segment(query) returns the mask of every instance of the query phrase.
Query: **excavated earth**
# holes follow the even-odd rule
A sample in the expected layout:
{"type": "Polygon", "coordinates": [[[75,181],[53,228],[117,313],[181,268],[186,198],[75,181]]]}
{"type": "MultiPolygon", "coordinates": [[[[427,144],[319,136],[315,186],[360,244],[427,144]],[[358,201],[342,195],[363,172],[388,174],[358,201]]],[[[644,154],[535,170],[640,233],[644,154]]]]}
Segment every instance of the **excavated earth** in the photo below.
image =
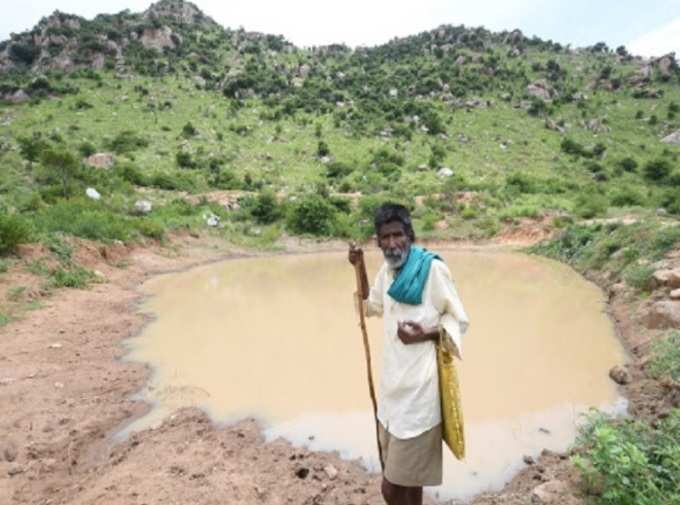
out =
{"type": "MultiPolygon", "coordinates": [[[[18,504],[226,504],[382,504],[379,475],[369,473],[356,461],[344,461],[335,453],[312,452],[279,439],[267,443],[254,419],[218,427],[199,409],[189,408],[174,412],[157,428],[137,432],[117,443],[112,435],[150,408],[133,397],[146,383],[150,370],[143,365],[122,360],[126,352],[123,341],[141,331],[147,321],[137,310],[142,297],[138,287],[151,276],[208,262],[254,254],[212,239],[187,236],[174,236],[170,246],[127,247],[121,244],[105,246],[77,242],[77,261],[98,272],[103,280],[87,289],[62,289],[50,295],[42,292],[37,281],[15,267],[0,279],[0,299],[5,300],[10,285],[29,286],[29,295],[42,301],[42,307],[0,328],[0,505],[18,504]]],[[[632,360],[627,368],[631,381],[622,388],[634,416],[663,416],[678,395],[644,376],[644,364],[650,341],[656,334],[640,325],[635,301],[624,289],[607,287],[607,279],[593,279],[610,292],[609,309],[632,360]]],[[[584,503],[585,495],[567,455],[545,451],[537,461],[527,461],[527,466],[499,493],[479,495],[472,504],[584,503]]],[[[342,242],[305,242],[289,240],[285,247],[288,253],[345,249],[342,242]]],[[[466,244],[484,249],[513,247],[544,237],[532,231],[524,237],[517,235],[489,244],[466,244]]],[[[19,252],[24,260],[42,254],[39,247],[26,247],[19,252]]]]}

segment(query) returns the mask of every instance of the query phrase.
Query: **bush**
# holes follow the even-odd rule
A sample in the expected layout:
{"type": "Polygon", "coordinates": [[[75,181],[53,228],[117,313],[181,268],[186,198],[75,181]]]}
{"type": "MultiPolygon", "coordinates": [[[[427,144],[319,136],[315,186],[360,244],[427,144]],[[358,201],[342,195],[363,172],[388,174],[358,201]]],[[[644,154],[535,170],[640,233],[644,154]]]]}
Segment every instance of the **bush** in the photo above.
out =
{"type": "Polygon", "coordinates": [[[655,182],[660,181],[664,179],[670,174],[671,170],[671,164],[667,160],[661,159],[657,159],[646,163],[643,168],[643,173],[644,177],[650,180],[655,182]]]}
{"type": "Polygon", "coordinates": [[[635,172],[638,166],[638,165],[637,161],[633,158],[629,157],[625,157],[627,158],[624,158],[619,161],[619,165],[621,169],[627,172],[635,172]]]}
{"type": "Polygon", "coordinates": [[[287,223],[291,230],[296,233],[308,233],[314,235],[331,235],[334,229],[335,217],[335,208],[324,198],[316,194],[312,194],[302,197],[292,205],[288,218],[287,223]]]}
{"type": "Polygon", "coordinates": [[[21,217],[13,215],[0,215],[0,255],[3,255],[15,252],[18,245],[29,241],[30,237],[30,229],[26,221],[21,217]]]}
{"type": "Polygon", "coordinates": [[[329,147],[326,142],[322,141],[319,141],[317,147],[317,156],[320,157],[328,156],[330,153],[330,151],[329,147]]]}
{"type": "Polygon", "coordinates": [[[248,201],[245,205],[250,215],[260,224],[269,224],[274,222],[282,216],[282,211],[275,194],[271,190],[266,190],[261,192],[249,202],[248,201]]]}
{"type": "Polygon", "coordinates": [[[118,154],[124,154],[132,152],[141,148],[145,148],[149,145],[149,141],[132,131],[128,130],[120,133],[107,143],[107,147],[118,154]]]}
{"type": "Polygon", "coordinates": [[[196,129],[190,121],[183,126],[182,132],[182,136],[185,138],[190,138],[196,135],[197,134],[197,130],[196,129]]]}
{"type": "Polygon", "coordinates": [[[177,165],[181,168],[186,168],[190,169],[196,167],[196,163],[189,152],[179,150],[176,154],[176,161],[177,165]]]}
{"type": "Polygon", "coordinates": [[[82,142],[78,147],[79,152],[82,157],[86,158],[96,153],[96,148],[93,143],[86,141],[87,142],[82,142]]]}
{"type": "Polygon", "coordinates": [[[353,172],[353,167],[346,163],[337,161],[334,161],[327,164],[326,169],[326,175],[328,178],[339,179],[345,177],[353,172]]]}
{"type": "Polygon", "coordinates": [[[680,503],[680,442],[680,409],[672,409],[668,417],[653,427],[645,422],[628,419],[617,421],[609,419],[601,414],[592,414],[587,425],[581,428],[578,440],[587,450],[571,459],[580,471],[589,488],[598,490],[597,503],[609,505],[655,505],[680,503]]]}
{"type": "Polygon", "coordinates": [[[611,205],[616,207],[635,206],[644,206],[646,202],[646,198],[640,190],[629,186],[621,187],[614,190],[610,193],[610,199],[611,205]]]}
{"type": "Polygon", "coordinates": [[[573,212],[579,217],[586,219],[593,218],[599,216],[604,215],[608,207],[608,201],[606,197],[597,193],[589,192],[585,193],[579,193],[574,203],[574,207],[573,212]]]}

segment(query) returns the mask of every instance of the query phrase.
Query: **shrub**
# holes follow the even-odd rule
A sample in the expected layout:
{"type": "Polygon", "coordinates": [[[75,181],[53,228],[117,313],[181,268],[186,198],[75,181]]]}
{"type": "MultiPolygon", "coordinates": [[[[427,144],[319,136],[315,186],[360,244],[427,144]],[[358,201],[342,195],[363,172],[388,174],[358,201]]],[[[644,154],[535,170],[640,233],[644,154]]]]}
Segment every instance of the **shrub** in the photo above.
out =
{"type": "Polygon", "coordinates": [[[49,286],[55,288],[65,287],[74,288],[83,288],[93,281],[95,277],[94,273],[86,269],[79,266],[72,266],[68,268],[58,267],[51,272],[49,286]]]}
{"type": "Polygon", "coordinates": [[[621,159],[618,163],[621,168],[622,169],[627,172],[635,172],[638,166],[638,165],[637,161],[633,158],[629,157],[628,157],[621,159]]]}
{"type": "Polygon", "coordinates": [[[249,202],[245,203],[250,215],[255,219],[257,223],[264,224],[269,224],[274,222],[282,216],[282,211],[275,194],[270,190],[266,190],[261,192],[249,202]]]}
{"type": "Polygon", "coordinates": [[[634,206],[638,205],[642,206],[646,203],[646,199],[640,190],[632,187],[624,186],[626,187],[621,187],[614,190],[610,193],[610,201],[613,206],[617,207],[634,206]]]}
{"type": "Polygon", "coordinates": [[[16,251],[17,246],[22,243],[28,242],[30,238],[30,229],[27,223],[23,218],[14,215],[0,214],[0,255],[11,253],[16,251]]]}
{"type": "Polygon", "coordinates": [[[21,156],[31,163],[37,161],[44,150],[48,148],[49,146],[47,142],[43,140],[41,135],[35,133],[29,137],[20,137],[16,139],[18,143],[21,156]]]}
{"type": "Polygon", "coordinates": [[[44,150],[41,154],[41,162],[47,170],[49,179],[54,175],[61,185],[63,196],[67,197],[70,192],[70,186],[73,179],[77,174],[80,168],[80,163],[76,157],[70,152],[62,148],[55,147],[44,150]]]}
{"type": "Polygon", "coordinates": [[[196,163],[189,152],[179,150],[176,154],[176,161],[177,165],[181,168],[187,168],[191,169],[196,167],[196,163]]]}
{"type": "Polygon", "coordinates": [[[83,142],[78,146],[78,150],[81,156],[86,158],[96,153],[96,148],[93,143],[86,141],[84,142],[83,142]]]}
{"type": "Polygon", "coordinates": [[[196,135],[197,134],[197,130],[196,129],[190,121],[183,126],[182,132],[182,136],[185,138],[190,138],[196,135]]]}
{"type": "Polygon", "coordinates": [[[335,213],[335,208],[324,198],[317,194],[311,194],[303,197],[292,205],[291,210],[289,214],[287,223],[291,230],[296,233],[308,233],[314,235],[331,235],[334,229],[335,213]]]}
{"type": "Polygon", "coordinates": [[[319,141],[317,147],[317,156],[320,157],[328,156],[330,154],[330,150],[329,147],[325,141],[319,141]]]}
{"type": "Polygon", "coordinates": [[[661,159],[657,159],[646,163],[643,168],[643,175],[648,179],[652,181],[659,181],[664,179],[670,174],[671,170],[671,164],[667,160],[661,159]]]}
{"type": "Polygon", "coordinates": [[[609,505],[648,505],[680,503],[680,488],[678,484],[680,467],[680,409],[672,409],[668,417],[652,426],[641,421],[627,419],[618,421],[609,419],[601,414],[591,414],[589,421],[580,431],[578,442],[585,446],[585,451],[571,459],[591,489],[599,489],[597,503],[609,505]]]}
{"type": "Polygon", "coordinates": [[[329,178],[337,179],[345,177],[353,172],[353,167],[346,163],[337,161],[333,161],[326,165],[326,176],[329,178]]]}
{"type": "Polygon", "coordinates": [[[608,202],[606,197],[597,193],[591,192],[579,193],[574,203],[574,208],[573,212],[578,216],[582,218],[587,219],[602,215],[606,212],[608,206],[608,202]]]}
{"type": "Polygon", "coordinates": [[[132,152],[141,148],[145,148],[149,145],[149,141],[130,130],[122,131],[115,137],[107,143],[107,147],[118,154],[124,154],[132,152]]]}

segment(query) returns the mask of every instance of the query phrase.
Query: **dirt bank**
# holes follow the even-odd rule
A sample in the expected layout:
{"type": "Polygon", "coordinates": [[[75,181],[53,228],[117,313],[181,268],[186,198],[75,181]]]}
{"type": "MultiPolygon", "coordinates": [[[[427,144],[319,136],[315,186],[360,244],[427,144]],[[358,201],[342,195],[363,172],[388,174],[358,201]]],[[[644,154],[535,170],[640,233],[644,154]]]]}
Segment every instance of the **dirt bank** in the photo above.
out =
{"type": "MultiPolygon", "coordinates": [[[[149,371],[139,364],[120,361],[125,352],[122,341],[140,331],[146,319],[137,312],[140,284],[150,276],[224,258],[251,254],[210,238],[175,237],[171,246],[128,249],[123,246],[101,248],[82,243],[78,250],[78,261],[100,272],[107,280],[86,290],[64,289],[43,300],[44,307],[0,328],[0,504],[43,504],[264,503],[271,504],[300,503],[381,504],[378,475],[369,474],[356,462],[341,460],[336,454],[308,452],[280,440],[265,444],[257,424],[251,419],[226,427],[214,426],[200,410],[186,409],[176,412],[157,429],[143,431],[116,445],[110,435],[147,409],[146,405],[131,398],[146,382],[149,371]]],[[[631,317],[630,302],[623,294],[612,298],[611,308],[625,345],[638,355],[630,369],[634,380],[625,388],[634,412],[654,412],[662,410],[665,400],[657,385],[643,378],[642,367],[646,337],[631,317]]],[[[526,503],[536,485],[555,479],[570,483],[568,494],[577,494],[576,478],[565,455],[546,453],[536,463],[529,465],[501,493],[476,497],[473,504],[526,503]]],[[[291,240],[285,246],[290,253],[345,248],[342,242],[316,243],[291,240]]],[[[508,247],[508,242],[469,247],[508,247]]],[[[560,503],[577,503],[580,499],[570,495],[560,503]]],[[[9,272],[3,291],[10,284],[14,273],[9,272]]],[[[29,249],[24,254],[37,254],[29,249]]]]}

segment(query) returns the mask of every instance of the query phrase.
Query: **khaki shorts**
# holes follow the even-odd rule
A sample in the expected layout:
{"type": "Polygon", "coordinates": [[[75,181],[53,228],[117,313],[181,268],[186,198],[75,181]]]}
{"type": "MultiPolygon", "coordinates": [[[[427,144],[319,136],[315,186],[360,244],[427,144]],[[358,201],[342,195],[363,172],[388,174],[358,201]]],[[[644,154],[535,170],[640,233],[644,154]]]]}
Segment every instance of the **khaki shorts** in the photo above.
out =
{"type": "Polygon", "coordinates": [[[385,430],[381,423],[379,423],[379,440],[385,465],[384,476],[391,484],[410,487],[435,486],[442,484],[442,433],[440,424],[415,437],[407,439],[399,439],[385,430]]]}

